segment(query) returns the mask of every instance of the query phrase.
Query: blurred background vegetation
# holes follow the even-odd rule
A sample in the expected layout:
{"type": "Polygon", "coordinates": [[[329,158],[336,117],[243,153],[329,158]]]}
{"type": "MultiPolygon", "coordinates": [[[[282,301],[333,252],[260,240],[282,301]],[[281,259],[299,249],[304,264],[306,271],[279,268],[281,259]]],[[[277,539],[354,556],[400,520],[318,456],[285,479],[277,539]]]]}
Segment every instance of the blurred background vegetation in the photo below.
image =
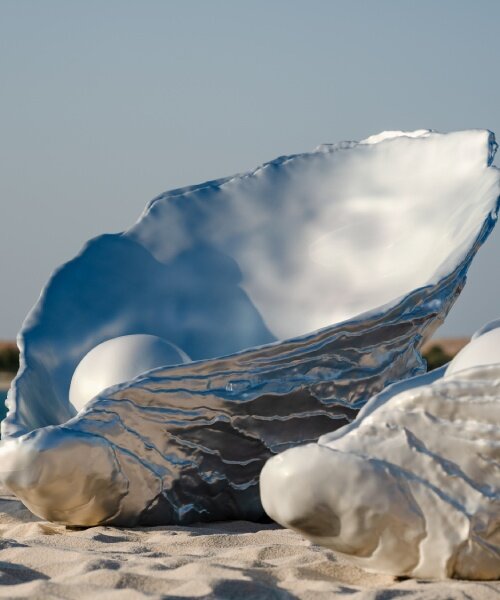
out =
{"type": "Polygon", "coordinates": [[[455,355],[469,342],[469,338],[464,337],[462,338],[456,338],[429,340],[422,348],[422,353],[427,362],[427,370],[431,371],[444,365],[454,358],[455,355]]]}
{"type": "Polygon", "coordinates": [[[17,372],[19,365],[19,352],[17,347],[14,342],[0,342],[0,371],[14,374],[17,372]]]}
{"type": "Polygon", "coordinates": [[[444,365],[451,360],[453,356],[447,353],[441,346],[436,344],[427,350],[423,355],[427,362],[427,370],[431,371],[444,365]]]}

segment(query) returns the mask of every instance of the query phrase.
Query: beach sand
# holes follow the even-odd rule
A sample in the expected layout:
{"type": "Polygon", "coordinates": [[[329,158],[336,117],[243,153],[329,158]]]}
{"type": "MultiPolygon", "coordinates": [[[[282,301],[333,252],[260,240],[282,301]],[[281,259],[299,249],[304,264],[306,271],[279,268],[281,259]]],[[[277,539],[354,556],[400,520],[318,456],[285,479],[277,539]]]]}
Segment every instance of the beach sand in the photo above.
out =
{"type": "Polygon", "coordinates": [[[387,600],[403,597],[407,600],[466,599],[500,598],[500,582],[470,582],[456,581],[434,582],[399,580],[389,576],[366,573],[332,552],[312,545],[297,534],[274,525],[237,522],[206,524],[189,527],[167,527],[124,529],[106,527],[72,530],[43,521],[32,515],[14,496],[2,489],[0,493],[0,598],[46,599],[50,598],[120,600],[173,598],[268,599],[315,599],[345,597],[351,600],[387,600]]]}

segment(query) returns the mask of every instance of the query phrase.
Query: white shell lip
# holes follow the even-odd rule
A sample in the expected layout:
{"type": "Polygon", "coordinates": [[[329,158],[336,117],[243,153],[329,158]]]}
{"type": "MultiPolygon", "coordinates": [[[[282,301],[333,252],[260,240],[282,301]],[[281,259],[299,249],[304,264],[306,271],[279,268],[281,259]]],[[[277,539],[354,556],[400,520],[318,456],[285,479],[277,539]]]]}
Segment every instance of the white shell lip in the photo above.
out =
{"type": "Polygon", "coordinates": [[[426,129],[418,129],[420,130],[408,131],[401,131],[393,130],[381,132],[380,134],[371,135],[360,142],[362,144],[375,144],[387,140],[402,137],[416,138],[427,137],[432,134],[432,130],[426,129]]]}

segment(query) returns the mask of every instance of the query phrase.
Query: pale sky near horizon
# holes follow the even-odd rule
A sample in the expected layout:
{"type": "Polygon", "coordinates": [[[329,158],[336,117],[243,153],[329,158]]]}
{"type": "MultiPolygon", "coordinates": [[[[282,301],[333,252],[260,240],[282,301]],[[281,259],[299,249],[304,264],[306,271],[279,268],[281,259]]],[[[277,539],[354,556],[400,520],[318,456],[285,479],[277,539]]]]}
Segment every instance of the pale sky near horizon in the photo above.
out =
{"type": "MultiPolygon", "coordinates": [[[[74,256],[90,237],[127,228],[137,219],[147,201],[165,190],[247,170],[276,156],[309,150],[321,143],[363,138],[383,130],[431,128],[441,131],[484,127],[500,133],[500,84],[498,76],[500,4],[497,0],[365,0],[255,0],[246,2],[231,0],[43,0],[0,0],[0,264],[1,268],[0,339],[13,338],[53,269],[74,256]]],[[[486,321],[500,317],[499,284],[500,225],[475,258],[465,290],[438,334],[452,336],[469,335],[486,321]]]]}

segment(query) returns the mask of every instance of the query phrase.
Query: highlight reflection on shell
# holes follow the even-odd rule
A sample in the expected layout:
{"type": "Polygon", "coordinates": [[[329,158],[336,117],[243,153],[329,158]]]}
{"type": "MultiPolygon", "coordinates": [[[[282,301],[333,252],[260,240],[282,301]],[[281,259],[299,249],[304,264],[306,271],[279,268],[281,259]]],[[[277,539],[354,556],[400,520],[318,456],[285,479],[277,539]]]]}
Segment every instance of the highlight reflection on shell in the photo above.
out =
{"type": "Polygon", "coordinates": [[[391,382],[423,372],[425,366],[417,350],[425,338],[440,324],[464,285],[466,272],[476,251],[494,226],[499,191],[498,172],[491,164],[496,145],[490,132],[474,131],[443,134],[421,131],[405,134],[391,132],[363,141],[320,147],[315,152],[279,158],[249,173],[169,192],[153,200],[137,223],[124,234],[101,236],[89,242],[79,256],[57,270],[26,320],[20,335],[21,368],[8,397],[9,414],[2,424],[4,481],[36,515],[70,524],[185,523],[196,520],[262,517],[257,483],[260,470],[268,456],[290,446],[313,440],[351,420],[366,400],[391,382]],[[67,400],[72,376],[83,357],[103,341],[134,334],[157,335],[194,361],[183,365],[166,365],[102,392],[78,414],[67,400]]]}

